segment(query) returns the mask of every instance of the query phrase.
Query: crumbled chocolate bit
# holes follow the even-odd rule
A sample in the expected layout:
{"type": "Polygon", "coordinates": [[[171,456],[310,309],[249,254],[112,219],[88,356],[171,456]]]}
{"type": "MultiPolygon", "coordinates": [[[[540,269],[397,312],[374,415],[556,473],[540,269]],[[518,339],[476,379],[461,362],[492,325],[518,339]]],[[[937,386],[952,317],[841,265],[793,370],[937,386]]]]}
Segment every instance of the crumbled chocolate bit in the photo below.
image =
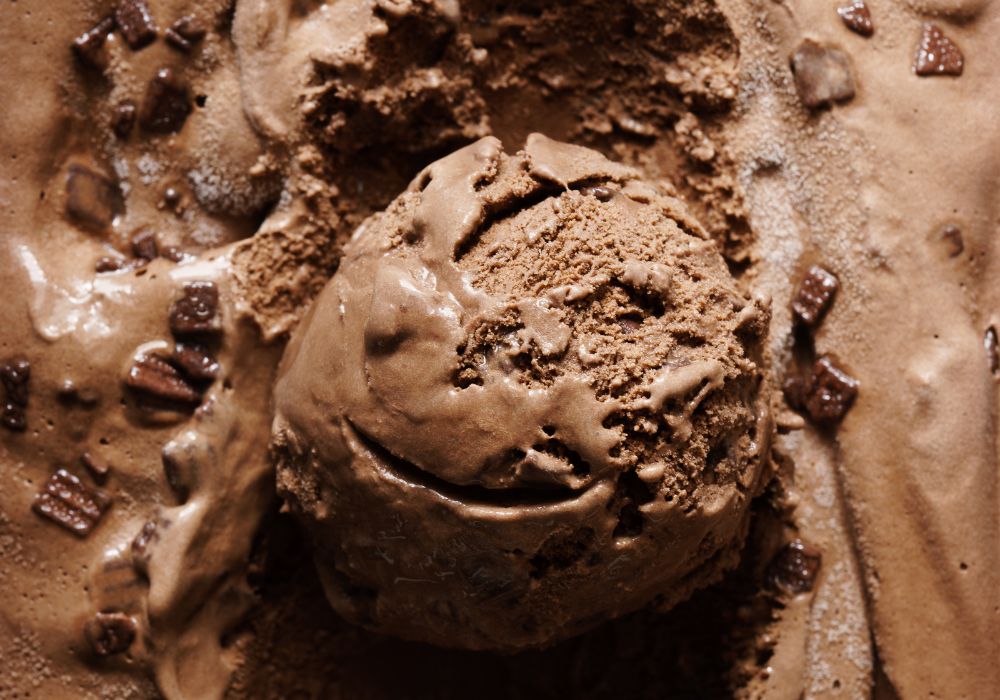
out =
{"type": "Polygon", "coordinates": [[[849,4],[842,6],[837,9],[838,14],[846,26],[852,31],[864,37],[869,37],[873,35],[874,31],[874,27],[869,8],[864,0],[856,0],[849,4]]]}
{"type": "Polygon", "coordinates": [[[114,12],[115,21],[124,39],[132,50],[138,50],[151,44],[156,39],[156,27],[146,0],[122,0],[114,12]]]}
{"type": "Polygon", "coordinates": [[[948,248],[948,255],[952,258],[956,257],[964,251],[964,240],[960,229],[954,225],[948,225],[941,231],[940,235],[941,239],[945,242],[948,248]]]}
{"type": "Polygon", "coordinates": [[[998,335],[995,327],[991,326],[987,330],[984,335],[984,348],[987,354],[989,370],[992,374],[997,375],[1000,371],[1000,349],[998,349],[998,335]]]}
{"type": "Polygon", "coordinates": [[[201,392],[175,367],[166,360],[155,355],[144,355],[137,359],[126,376],[126,386],[143,398],[167,404],[197,405],[201,400],[201,392]]]}
{"type": "Polygon", "coordinates": [[[812,266],[800,283],[792,302],[791,306],[796,319],[807,326],[815,326],[822,318],[831,305],[839,287],[838,278],[832,273],[820,266],[812,266]]]}
{"type": "Polygon", "coordinates": [[[172,262],[179,263],[187,259],[189,256],[176,246],[165,246],[160,251],[160,256],[172,262]]]}
{"type": "Polygon", "coordinates": [[[125,260],[119,257],[103,256],[95,262],[95,271],[98,273],[105,273],[119,271],[125,266],[125,260]]]}
{"type": "Polygon", "coordinates": [[[768,566],[767,575],[767,581],[772,589],[791,595],[812,591],[821,565],[821,552],[799,540],[794,540],[783,547],[774,557],[768,566]]]}
{"type": "Polygon", "coordinates": [[[66,405],[78,404],[86,408],[91,408],[95,406],[99,403],[100,399],[98,392],[92,389],[78,387],[72,379],[65,379],[57,391],[57,399],[62,403],[66,405]]]}
{"type": "Polygon", "coordinates": [[[158,257],[159,249],[156,234],[152,231],[145,229],[135,234],[132,238],[131,245],[133,255],[137,258],[148,262],[158,257]]]}
{"type": "Polygon", "coordinates": [[[94,652],[99,656],[108,656],[125,652],[132,644],[136,635],[136,625],[133,618],[121,612],[99,612],[84,626],[84,634],[94,652]]]}
{"type": "Polygon", "coordinates": [[[80,164],[71,164],[68,169],[66,183],[66,212],[71,219],[85,227],[98,231],[106,230],[123,209],[123,200],[117,185],[107,177],[80,164]]]}
{"type": "Polygon", "coordinates": [[[111,468],[109,463],[91,451],[87,451],[82,454],[80,459],[81,463],[88,471],[97,483],[102,484],[107,480],[111,468]]]}
{"type": "Polygon", "coordinates": [[[172,304],[170,312],[170,327],[173,333],[180,335],[211,333],[221,331],[221,321],[218,314],[218,291],[216,286],[213,282],[205,281],[198,281],[185,284],[183,296],[172,304]]]}
{"type": "Polygon", "coordinates": [[[4,388],[7,401],[23,408],[28,405],[29,385],[31,373],[30,364],[26,359],[22,358],[8,361],[0,365],[0,380],[4,388]]]}
{"type": "Polygon", "coordinates": [[[103,49],[107,37],[113,29],[114,23],[111,17],[106,17],[93,27],[76,38],[72,45],[73,52],[82,63],[88,66],[98,68],[103,67],[105,60],[103,49]]]}
{"type": "Polygon", "coordinates": [[[35,513],[51,520],[80,537],[88,535],[98,523],[111,503],[110,497],[101,491],[89,488],[76,476],[61,468],[50,477],[43,488],[35,497],[32,507],[35,513]]]}
{"type": "Polygon", "coordinates": [[[826,47],[807,39],[800,44],[791,57],[791,64],[795,85],[801,101],[807,108],[816,108],[851,99],[855,93],[854,81],[849,60],[845,53],[839,50],[826,47]]]}
{"type": "Polygon", "coordinates": [[[940,75],[961,76],[964,66],[964,58],[962,52],[954,42],[944,35],[938,26],[929,22],[923,24],[923,30],[913,67],[915,73],[919,76],[935,76],[940,75]]]}
{"type": "Polygon", "coordinates": [[[614,196],[614,190],[606,186],[600,185],[584,186],[580,190],[581,194],[588,196],[592,196],[602,202],[610,201],[614,196]]]}
{"type": "Polygon", "coordinates": [[[184,373],[192,379],[200,381],[212,381],[217,377],[220,367],[218,362],[208,349],[197,343],[177,343],[173,355],[174,362],[184,373]]]}
{"type": "Polygon", "coordinates": [[[155,133],[173,133],[180,130],[192,110],[188,88],[174,73],[171,68],[161,68],[149,82],[142,104],[139,116],[141,125],[148,131],[155,133]]]}
{"type": "Polygon", "coordinates": [[[113,131],[118,138],[123,140],[127,138],[131,132],[134,126],[136,118],[136,106],[131,100],[125,100],[115,106],[111,121],[111,126],[113,131]]]}
{"type": "Polygon", "coordinates": [[[815,361],[803,402],[805,409],[813,421],[820,424],[829,424],[837,422],[843,418],[852,405],[857,395],[859,383],[834,363],[830,357],[824,356],[815,361]]]}

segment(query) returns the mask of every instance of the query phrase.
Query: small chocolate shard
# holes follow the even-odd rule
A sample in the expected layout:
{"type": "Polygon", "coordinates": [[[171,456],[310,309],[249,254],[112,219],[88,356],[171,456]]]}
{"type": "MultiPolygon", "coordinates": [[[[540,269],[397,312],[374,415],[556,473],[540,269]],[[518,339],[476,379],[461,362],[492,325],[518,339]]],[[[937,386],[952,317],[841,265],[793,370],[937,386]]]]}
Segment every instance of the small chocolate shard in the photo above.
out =
{"type": "Polygon", "coordinates": [[[103,256],[95,262],[95,271],[98,273],[106,273],[119,271],[125,267],[125,261],[122,257],[103,256]]]}
{"type": "Polygon", "coordinates": [[[987,354],[988,364],[991,374],[996,375],[1000,374],[1000,347],[998,347],[998,334],[996,328],[992,326],[987,329],[984,335],[984,348],[987,354]]]}
{"type": "Polygon", "coordinates": [[[820,424],[832,424],[840,421],[852,406],[858,392],[859,383],[842,369],[828,356],[822,356],[815,362],[803,402],[805,409],[814,422],[820,424]]]}
{"type": "Polygon", "coordinates": [[[820,568],[822,559],[821,554],[818,550],[797,539],[783,546],[774,557],[768,566],[767,573],[767,583],[774,590],[791,595],[795,595],[812,591],[820,568]]]}
{"type": "Polygon", "coordinates": [[[608,202],[614,197],[615,193],[613,189],[603,185],[592,185],[583,187],[580,189],[580,193],[586,196],[592,196],[602,202],[608,202]]]}
{"type": "Polygon", "coordinates": [[[848,4],[838,8],[837,12],[848,29],[864,37],[871,37],[874,32],[874,26],[872,20],[870,11],[865,0],[857,0],[848,4]]]}
{"type": "Polygon", "coordinates": [[[118,139],[125,140],[131,132],[134,126],[136,118],[136,106],[131,100],[124,100],[115,106],[111,121],[111,126],[114,133],[118,139]]]}
{"type": "Polygon", "coordinates": [[[125,382],[128,387],[142,398],[167,405],[179,404],[189,408],[201,402],[201,392],[175,367],[166,360],[155,355],[144,355],[137,359],[127,374],[125,382]]]}
{"type": "Polygon", "coordinates": [[[179,190],[172,186],[168,186],[163,193],[163,202],[165,206],[172,208],[176,207],[180,202],[181,198],[181,194],[179,190]]]}
{"type": "Polygon", "coordinates": [[[812,266],[801,281],[791,305],[796,320],[811,327],[819,323],[831,305],[839,288],[839,280],[834,274],[820,266],[812,266]]]}
{"type": "Polygon", "coordinates": [[[139,117],[141,125],[149,132],[164,134],[174,133],[180,130],[192,110],[188,88],[174,73],[171,68],[161,68],[149,82],[141,107],[139,117]]]}
{"type": "Polygon", "coordinates": [[[107,230],[123,209],[123,202],[121,194],[117,186],[111,179],[80,164],[71,164],[67,169],[66,190],[66,212],[71,219],[86,228],[99,232],[107,230]]]}
{"type": "Polygon", "coordinates": [[[75,55],[80,62],[89,67],[102,68],[107,61],[103,50],[107,37],[113,29],[114,23],[112,17],[105,17],[92,28],[79,36],[73,41],[72,48],[75,55]]]}
{"type": "Polygon", "coordinates": [[[964,241],[960,228],[954,225],[948,225],[941,231],[940,236],[945,243],[948,249],[948,254],[950,258],[958,257],[964,250],[964,241]]]}
{"type": "Polygon", "coordinates": [[[143,229],[132,236],[131,243],[132,253],[138,259],[148,262],[159,256],[159,248],[156,233],[147,229],[143,229]]]}
{"type": "Polygon", "coordinates": [[[218,313],[218,303],[219,299],[217,287],[212,281],[198,281],[185,284],[182,297],[173,303],[170,312],[170,327],[172,332],[177,335],[183,335],[215,333],[221,330],[221,320],[218,313]]]}
{"type": "Polygon", "coordinates": [[[109,463],[91,451],[87,451],[81,454],[80,462],[88,471],[97,483],[101,484],[105,483],[110,472],[111,468],[109,463]]]}
{"type": "Polygon", "coordinates": [[[87,487],[78,477],[61,468],[50,477],[43,488],[35,497],[32,508],[36,514],[51,520],[79,537],[86,537],[98,523],[111,504],[111,499],[106,493],[87,487]]]}
{"type": "Polygon", "coordinates": [[[122,0],[116,9],[114,14],[115,22],[125,41],[133,51],[141,49],[152,43],[156,37],[156,27],[150,10],[145,0],[122,0]]]}
{"type": "Polygon", "coordinates": [[[802,42],[791,57],[791,64],[795,85],[801,101],[808,108],[816,108],[830,105],[835,102],[850,100],[855,95],[855,86],[849,59],[845,53],[837,49],[829,48],[807,39],[802,42]]]}
{"type": "Polygon", "coordinates": [[[197,381],[213,381],[218,375],[220,367],[218,362],[207,348],[197,343],[177,343],[174,350],[173,359],[176,365],[190,378],[197,381]]]}
{"type": "Polygon", "coordinates": [[[923,24],[923,30],[913,67],[914,72],[919,76],[961,76],[964,66],[964,58],[962,52],[955,43],[946,36],[936,24],[928,22],[923,24]]]}
{"type": "Polygon", "coordinates": [[[84,626],[84,635],[96,655],[104,657],[126,652],[136,638],[136,625],[133,618],[121,612],[99,612],[84,626]]]}
{"type": "Polygon", "coordinates": [[[131,543],[132,566],[141,573],[147,573],[149,560],[152,554],[152,549],[160,539],[160,532],[169,526],[170,522],[162,518],[155,518],[146,522],[131,543]]]}

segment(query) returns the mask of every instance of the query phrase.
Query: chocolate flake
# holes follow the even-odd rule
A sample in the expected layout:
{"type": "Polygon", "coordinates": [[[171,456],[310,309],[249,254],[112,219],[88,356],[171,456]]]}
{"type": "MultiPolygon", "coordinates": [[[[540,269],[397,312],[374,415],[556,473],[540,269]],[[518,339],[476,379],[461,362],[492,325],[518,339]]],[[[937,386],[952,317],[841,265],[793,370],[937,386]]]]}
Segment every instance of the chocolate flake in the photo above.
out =
{"type": "Polygon", "coordinates": [[[9,430],[17,432],[25,430],[27,426],[26,415],[26,408],[28,404],[30,373],[30,363],[23,359],[9,361],[0,366],[0,381],[3,385],[5,394],[2,412],[0,412],[0,423],[9,430]]]}
{"type": "Polygon", "coordinates": [[[152,43],[156,37],[156,27],[146,0],[123,0],[116,9],[114,15],[116,23],[124,39],[132,50],[138,50],[152,43]]]}
{"type": "Polygon", "coordinates": [[[940,235],[947,245],[949,257],[954,258],[961,254],[964,250],[964,240],[960,229],[954,225],[948,225],[942,230],[940,235]]]}
{"type": "Polygon", "coordinates": [[[813,421],[820,424],[828,424],[840,421],[851,407],[857,395],[859,383],[842,369],[828,356],[822,356],[815,362],[804,397],[803,406],[813,421]]]}
{"type": "Polygon", "coordinates": [[[73,41],[72,48],[74,53],[79,60],[87,66],[101,68],[105,62],[103,48],[107,37],[113,29],[114,23],[112,17],[105,17],[92,28],[79,36],[73,41]]]}
{"type": "Polygon", "coordinates": [[[198,281],[185,284],[183,296],[172,304],[169,317],[171,331],[177,335],[201,334],[218,332],[221,328],[221,321],[218,314],[218,291],[216,285],[209,281],[198,281]]]}
{"type": "Polygon", "coordinates": [[[984,335],[984,348],[987,354],[989,370],[994,375],[1000,374],[1000,349],[998,349],[998,336],[996,328],[992,326],[987,329],[984,335]]]}
{"type": "Polygon", "coordinates": [[[821,565],[821,553],[816,549],[797,539],[785,545],[774,557],[768,566],[767,575],[767,582],[772,589],[791,595],[795,595],[812,591],[821,565]]]}
{"type": "Polygon", "coordinates": [[[873,35],[874,31],[874,27],[869,8],[864,0],[856,0],[856,1],[838,8],[837,12],[846,26],[852,31],[864,37],[869,37],[873,35]]]}
{"type": "Polygon", "coordinates": [[[85,227],[99,232],[108,229],[123,209],[123,202],[121,194],[116,184],[106,176],[80,164],[72,164],[68,167],[66,183],[66,212],[71,219],[85,227]]]}
{"type": "Polygon", "coordinates": [[[961,76],[964,66],[964,58],[962,52],[954,42],[944,35],[940,28],[933,23],[928,22],[923,24],[923,30],[913,68],[917,76],[935,76],[940,75],[961,76]]]}
{"type": "Polygon", "coordinates": [[[831,272],[820,266],[812,266],[801,282],[791,305],[796,319],[808,326],[815,326],[822,318],[829,308],[839,288],[838,278],[831,272]]]}
{"type": "Polygon", "coordinates": [[[131,646],[136,636],[136,625],[133,618],[121,612],[99,612],[84,626],[84,635],[95,653],[99,656],[108,656],[125,652],[131,646]]]}
{"type": "Polygon", "coordinates": [[[839,50],[822,46],[816,42],[808,39],[800,44],[791,57],[791,67],[794,77],[795,85],[801,101],[806,107],[816,108],[851,99],[855,93],[854,81],[849,60],[846,54],[839,50]]]}
{"type": "Polygon", "coordinates": [[[133,255],[137,258],[148,262],[156,258],[159,254],[159,250],[155,232],[148,230],[141,230],[132,237],[131,244],[133,255]]]}
{"type": "Polygon", "coordinates": [[[181,129],[192,109],[188,88],[174,73],[171,68],[161,68],[148,84],[139,115],[140,123],[146,131],[165,134],[177,132],[181,129]]]}
{"type": "Polygon", "coordinates": [[[81,463],[88,471],[97,483],[102,484],[106,481],[111,469],[109,463],[92,452],[88,451],[82,454],[80,459],[81,463]]]}
{"type": "Polygon", "coordinates": [[[115,107],[112,115],[111,124],[112,129],[116,136],[122,140],[126,139],[133,129],[136,118],[136,106],[131,100],[124,100],[115,107]]]}
{"type": "Polygon", "coordinates": [[[86,537],[98,523],[111,503],[110,496],[100,491],[88,488],[78,477],[61,468],[50,477],[43,488],[35,497],[32,507],[35,513],[51,520],[80,537],[86,537]]]}
{"type": "Polygon", "coordinates": [[[198,343],[177,343],[172,357],[176,365],[191,379],[202,381],[212,381],[217,377],[220,367],[218,362],[208,349],[198,343]]]}

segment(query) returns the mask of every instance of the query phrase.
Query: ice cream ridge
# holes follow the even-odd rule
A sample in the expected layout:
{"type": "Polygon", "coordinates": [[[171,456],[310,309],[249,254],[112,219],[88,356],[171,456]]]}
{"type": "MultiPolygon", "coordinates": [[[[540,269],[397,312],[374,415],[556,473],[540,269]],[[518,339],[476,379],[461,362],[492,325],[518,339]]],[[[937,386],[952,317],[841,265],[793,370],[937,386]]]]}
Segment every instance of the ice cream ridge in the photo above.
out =
{"type": "Polygon", "coordinates": [[[346,247],[340,267],[293,335],[275,381],[272,449],[280,492],[310,537],[326,597],[342,617],[380,632],[449,647],[508,650],[546,645],[642,607],[670,608],[735,565],[748,527],[749,505],[769,476],[770,390],[762,356],[770,316],[767,302],[743,294],[714,244],[666,183],[647,183],[633,170],[589,149],[531,134],[518,153],[506,153],[497,138],[486,137],[427,166],[385,210],[365,221],[346,247]]]}

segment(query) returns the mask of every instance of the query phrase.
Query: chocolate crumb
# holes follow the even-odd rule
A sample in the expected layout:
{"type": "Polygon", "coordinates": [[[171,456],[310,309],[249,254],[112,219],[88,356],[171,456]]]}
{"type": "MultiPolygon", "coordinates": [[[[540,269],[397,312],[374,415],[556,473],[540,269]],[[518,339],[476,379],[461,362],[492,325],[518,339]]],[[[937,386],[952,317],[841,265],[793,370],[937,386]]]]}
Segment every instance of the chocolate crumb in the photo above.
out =
{"type": "Polygon", "coordinates": [[[178,343],[175,347],[173,358],[177,366],[192,379],[200,381],[212,381],[217,377],[220,368],[219,364],[209,350],[200,344],[192,343],[178,343]]]}
{"type": "Polygon", "coordinates": [[[125,385],[143,398],[170,405],[177,404],[192,406],[201,402],[201,392],[168,361],[155,355],[144,355],[137,359],[126,376],[125,385]]]}
{"type": "Polygon", "coordinates": [[[0,381],[5,389],[6,400],[22,408],[26,407],[28,403],[30,375],[31,377],[30,364],[26,359],[22,358],[8,361],[0,365],[0,381]]]}
{"type": "Polygon", "coordinates": [[[785,545],[774,557],[768,566],[767,575],[767,583],[774,590],[791,595],[795,595],[812,591],[821,565],[821,553],[816,549],[797,539],[785,545]]]}
{"type": "Polygon", "coordinates": [[[148,262],[158,257],[159,249],[155,232],[148,230],[142,230],[132,236],[131,245],[133,255],[137,258],[148,262]]]}
{"type": "Polygon", "coordinates": [[[119,257],[103,256],[95,262],[95,271],[98,273],[105,273],[119,271],[125,266],[125,260],[119,257]]]}
{"type": "Polygon", "coordinates": [[[941,232],[940,236],[946,243],[948,247],[948,253],[950,258],[958,257],[964,250],[964,240],[960,229],[954,225],[947,225],[941,232]]]}
{"type": "Polygon", "coordinates": [[[136,635],[136,625],[133,618],[121,612],[99,612],[84,626],[84,635],[95,653],[99,656],[108,656],[125,652],[132,644],[136,635]]]}
{"type": "Polygon", "coordinates": [[[115,106],[111,121],[112,130],[117,137],[122,140],[126,139],[133,129],[136,117],[136,107],[134,103],[128,99],[115,106]]]}
{"type": "Polygon", "coordinates": [[[105,483],[110,472],[110,464],[92,452],[88,451],[82,454],[80,459],[81,463],[88,471],[97,483],[101,484],[105,483]]]}
{"type": "Polygon", "coordinates": [[[105,62],[103,48],[107,37],[113,29],[114,23],[112,17],[105,17],[92,28],[79,36],[72,43],[73,52],[82,63],[90,67],[101,68],[105,62]]]}
{"type": "Polygon", "coordinates": [[[138,50],[151,44],[156,39],[156,27],[146,0],[123,0],[116,9],[114,15],[116,23],[124,39],[132,50],[138,50]]]}
{"type": "Polygon", "coordinates": [[[822,318],[830,307],[839,288],[838,278],[831,272],[820,266],[812,266],[800,283],[791,305],[796,320],[808,326],[815,326],[822,318]]]}
{"type": "Polygon", "coordinates": [[[100,232],[108,229],[123,208],[122,196],[116,184],[106,176],[80,164],[71,164],[67,169],[66,190],[66,212],[71,219],[86,228],[100,232]]]}
{"type": "Polygon", "coordinates": [[[213,282],[205,281],[198,281],[185,284],[182,297],[173,303],[170,312],[170,327],[172,332],[177,335],[183,335],[213,333],[221,331],[221,321],[218,314],[218,291],[216,286],[213,282]]]}
{"type": "Polygon", "coordinates": [[[111,503],[110,497],[103,492],[88,488],[78,477],[61,468],[50,477],[43,488],[35,497],[32,508],[36,514],[51,520],[79,537],[86,537],[98,523],[111,503]]]}
{"type": "Polygon", "coordinates": [[[987,330],[984,335],[984,348],[987,354],[989,370],[994,375],[1000,374],[1000,349],[998,349],[998,335],[995,327],[991,326],[987,330]]]}
{"type": "Polygon", "coordinates": [[[181,196],[180,192],[177,188],[170,186],[165,189],[163,195],[163,200],[164,204],[172,208],[176,206],[180,202],[181,196]]]}
{"type": "Polygon", "coordinates": [[[840,421],[851,407],[857,395],[859,383],[842,369],[828,356],[822,356],[815,362],[804,398],[804,406],[812,421],[821,424],[830,424],[840,421]]]}
{"type": "Polygon", "coordinates": [[[149,132],[167,134],[179,131],[192,110],[188,88],[174,73],[171,68],[161,68],[149,82],[142,104],[139,116],[140,124],[149,132]]]}
{"type": "Polygon", "coordinates": [[[68,406],[78,404],[85,408],[92,408],[98,404],[100,400],[99,393],[92,389],[78,387],[72,379],[65,379],[57,391],[57,399],[61,403],[68,406]]]}
{"type": "Polygon", "coordinates": [[[964,59],[962,52],[954,42],[944,35],[940,28],[933,23],[928,22],[923,24],[923,30],[913,67],[915,73],[919,76],[936,76],[940,75],[959,76],[963,73],[964,59]]]}
{"type": "Polygon", "coordinates": [[[871,37],[874,32],[874,27],[869,8],[864,0],[856,0],[856,1],[838,8],[837,12],[846,26],[852,31],[864,37],[871,37]]]}
{"type": "Polygon", "coordinates": [[[816,42],[807,39],[800,44],[791,57],[791,64],[795,85],[801,101],[807,108],[816,108],[851,99],[855,93],[854,81],[849,60],[846,54],[839,50],[822,46],[816,42]]]}

